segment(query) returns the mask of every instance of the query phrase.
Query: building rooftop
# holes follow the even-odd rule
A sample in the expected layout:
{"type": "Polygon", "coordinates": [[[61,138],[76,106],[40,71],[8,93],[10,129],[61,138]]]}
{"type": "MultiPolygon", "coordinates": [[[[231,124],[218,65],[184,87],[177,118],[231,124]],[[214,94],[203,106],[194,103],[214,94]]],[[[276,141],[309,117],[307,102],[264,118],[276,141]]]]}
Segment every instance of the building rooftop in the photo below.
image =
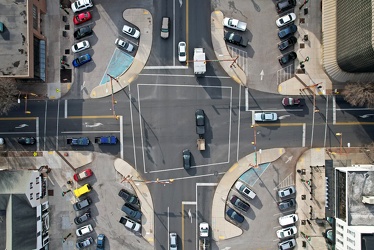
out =
{"type": "Polygon", "coordinates": [[[348,225],[357,226],[374,226],[374,205],[368,204],[362,202],[362,196],[374,196],[374,171],[348,171],[347,174],[347,190],[346,188],[347,196],[347,219],[348,225]]]}
{"type": "Polygon", "coordinates": [[[28,75],[29,62],[28,61],[28,49],[27,6],[27,0],[0,0],[0,14],[1,18],[0,20],[4,25],[4,32],[0,34],[0,76],[13,75],[28,75]]]}

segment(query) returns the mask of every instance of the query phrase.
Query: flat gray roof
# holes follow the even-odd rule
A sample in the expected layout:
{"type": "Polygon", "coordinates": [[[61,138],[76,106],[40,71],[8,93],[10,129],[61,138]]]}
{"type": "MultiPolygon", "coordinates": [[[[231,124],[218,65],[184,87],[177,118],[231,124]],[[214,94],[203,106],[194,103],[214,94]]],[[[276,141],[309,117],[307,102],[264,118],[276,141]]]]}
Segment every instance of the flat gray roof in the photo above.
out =
{"type": "Polygon", "coordinates": [[[374,196],[374,171],[348,171],[347,174],[347,184],[346,191],[348,199],[347,200],[347,219],[348,225],[359,226],[374,226],[374,206],[369,204],[362,203],[362,196],[374,196]]]}
{"type": "Polygon", "coordinates": [[[0,76],[11,75],[28,75],[28,69],[29,65],[28,58],[27,24],[27,0],[0,0],[0,20],[4,25],[4,32],[0,34],[0,76]]]}

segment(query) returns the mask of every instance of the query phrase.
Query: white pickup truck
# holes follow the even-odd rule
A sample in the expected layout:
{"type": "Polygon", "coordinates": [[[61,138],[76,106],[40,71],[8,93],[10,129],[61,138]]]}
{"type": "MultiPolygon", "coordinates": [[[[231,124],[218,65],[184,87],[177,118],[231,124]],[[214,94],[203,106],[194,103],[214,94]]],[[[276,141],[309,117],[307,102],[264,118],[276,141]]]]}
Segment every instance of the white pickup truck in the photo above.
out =
{"type": "Polygon", "coordinates": [[[229,28],[241,31],[245,31],[247,27],[247,24],[244,22],[239,21],[239,20],[226,17],[225,19],[224,17],[223,24],[224,26],[229,28]]]}

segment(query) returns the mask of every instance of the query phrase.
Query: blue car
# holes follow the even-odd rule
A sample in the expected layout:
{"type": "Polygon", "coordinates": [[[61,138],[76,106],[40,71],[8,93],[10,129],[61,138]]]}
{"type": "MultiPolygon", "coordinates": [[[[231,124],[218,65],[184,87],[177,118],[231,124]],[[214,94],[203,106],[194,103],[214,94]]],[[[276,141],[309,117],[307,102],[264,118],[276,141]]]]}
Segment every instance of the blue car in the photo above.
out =
{"type": "Polygon", "coordinates": [[[84,54],[86,55],[79,56],[78,58],[74,59],[72,63],[74,67],[78,67],[92,60],[91,56],[88,54],[84,54]]]}
{"type": "Polygon", "coordinates": [[[279,31],[278,35],[280,39],[286,38],[287,37],[293,34],[297,31],[297,26],[293,24],[294,25],[291,25],[279,31]]]}
{"type": "Polygon", "coordinates": [[[105,235],[103,234],[99,234],[97,237],[97,250],[103,250],[105,246],[105,235]]]}

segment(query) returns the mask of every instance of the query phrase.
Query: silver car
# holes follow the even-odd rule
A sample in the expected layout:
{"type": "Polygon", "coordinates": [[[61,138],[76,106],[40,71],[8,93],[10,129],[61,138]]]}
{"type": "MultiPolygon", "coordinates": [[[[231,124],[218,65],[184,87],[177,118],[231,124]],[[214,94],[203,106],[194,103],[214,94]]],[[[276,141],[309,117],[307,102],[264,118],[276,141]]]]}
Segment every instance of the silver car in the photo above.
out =
{"type": "Polygon", "coordinates": [[[291,240],[284,241],[278,244],[278,246],[279,250],[286,250],[294,248],[296,246],[296,242],[295,239],[289,239],[291,240]]]}
{"type": "Polygon", "coordinates": [[[126,51],[131,53],[133,51],[134,47],[133,45],[128,42],[126,42],[118,38],[115,40],[115,44],[120,47],[126,50],[126,51]]]}
{"type": "Polygon", "coordinates": [[[278,194],[280,198],[284,198],[289,196],[295,193],[296,191],[294,186],[289,186],[289,187],[281,189],[278,192],[278,194]]]}
{"type": "Polygon", "coordinates": [[[276,113],[272,112],[262,112],[260,113],[255,113],[254,117],[255,119],[255,121],[261,122],[272,121],[276,121],[278,118],[276,113]]]}
{"type": "Polygon", "coordinates": [[[77,53],[85,50],[89,48],[90,48],[90,43],[86,40],[79,42],[73,45],[72,48],[72,52],[77,53]]]}
{"type": "Polygon", "coordinates": [[[140,31],[137,30],[137,29],[129,27],[128,25],[124,25],[122,31],[123,33],[136,39],[138,39],[140,36],[140,31]]]}

